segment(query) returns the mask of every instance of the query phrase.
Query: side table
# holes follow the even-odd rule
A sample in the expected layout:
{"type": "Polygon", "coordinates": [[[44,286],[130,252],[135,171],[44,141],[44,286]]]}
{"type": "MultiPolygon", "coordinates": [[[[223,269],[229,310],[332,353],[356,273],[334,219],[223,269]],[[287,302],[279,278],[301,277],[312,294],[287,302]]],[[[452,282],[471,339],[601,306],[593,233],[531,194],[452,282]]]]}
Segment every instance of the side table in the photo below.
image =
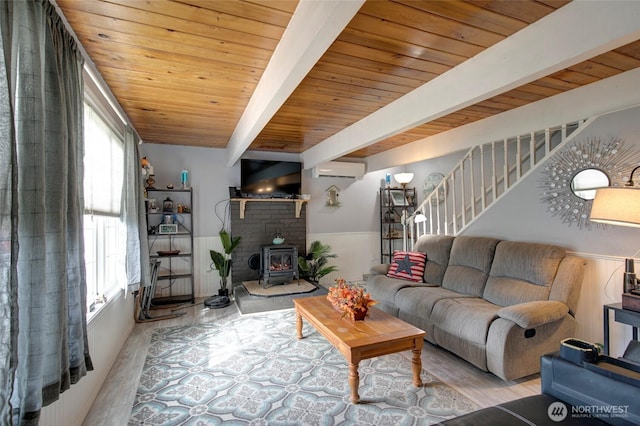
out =
{"type": "Polygon", "coordinates": [[[604,340],[604,350],[605,354],[609,355],[609,312],[614,310],[614,321],[632,326],[632,332],[633,340],[638,340],[638,329],[640,326],[640,312],[631,311],[627,309],[623,309],[621,303],[616,303],[614,304],[604,305],[603,310],[604,340]]]}

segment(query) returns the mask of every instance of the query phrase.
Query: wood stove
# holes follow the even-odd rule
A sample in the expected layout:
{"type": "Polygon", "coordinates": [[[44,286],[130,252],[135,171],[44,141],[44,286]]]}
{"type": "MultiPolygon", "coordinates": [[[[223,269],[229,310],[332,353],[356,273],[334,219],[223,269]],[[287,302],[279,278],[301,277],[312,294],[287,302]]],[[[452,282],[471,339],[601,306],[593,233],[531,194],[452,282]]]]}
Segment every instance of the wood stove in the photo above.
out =
{"type": "Polygon", "coordinates": [[[297,247],[293,246],[277,245],[262,246],[261,264],[262,286],[265,288],[274,285],[278,285],[288,283],[295,279],[299,280],[298,263],[298,254],[297,247]]]}

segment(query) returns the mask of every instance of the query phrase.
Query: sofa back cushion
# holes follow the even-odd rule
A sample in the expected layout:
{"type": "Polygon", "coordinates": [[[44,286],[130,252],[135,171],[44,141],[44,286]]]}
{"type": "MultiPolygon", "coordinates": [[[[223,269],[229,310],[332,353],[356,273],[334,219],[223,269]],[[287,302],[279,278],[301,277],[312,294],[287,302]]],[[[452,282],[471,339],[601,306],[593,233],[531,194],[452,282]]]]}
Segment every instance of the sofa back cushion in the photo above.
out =
{"type": "Polygon", "coordinates": [[[448,264],[452,245],[455,237],[444,235],[424,235],[419,237],[412,250],[426,253],[426,259],[424,273],[424,282],[431,284],[442,285],[442,281],[448,264]]]}
{"type": "Polygon", "coordinates": [[[454,241],[451,250],[448,266],[443,278],[442,287],[459,293],[481,297],[484,289],[494,256],[496,247],[499,241],[498,239],[483,237],[458,236],[454,241]]]}
{"type": "Polygon", "coordinates": [[[483,296],[484,299],[500,306],[506,306],[533,301],[548,300],[551,287],[561,262],[566,254],[564,249],[552,245],[518,242],[503,241],[498,244],[490,273],[483,296]]]}

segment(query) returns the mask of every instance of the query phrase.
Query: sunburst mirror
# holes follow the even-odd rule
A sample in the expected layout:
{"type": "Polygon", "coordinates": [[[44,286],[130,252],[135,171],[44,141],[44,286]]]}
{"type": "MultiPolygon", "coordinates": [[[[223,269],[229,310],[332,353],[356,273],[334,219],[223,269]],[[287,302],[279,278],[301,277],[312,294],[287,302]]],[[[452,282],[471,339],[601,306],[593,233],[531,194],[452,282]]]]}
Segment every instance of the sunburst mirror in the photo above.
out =
{"type": "Polygon", "coordinates": [[[592,202],[597,188],[609,186],[623,186],[628,179],[632,169],[640,163],[640,154],[635,147],[625,146],[623,140],[619,138],[613,138],[605,143],[600,138],[592,138],[584,141],[575,141],[562,149],[550,159],[544,170],[540,181],[543,192],[541,201],[547,204],[547,210],[552,216],[561,218],[562,222],[570,226],[575,225],[581,229],[590,229],[595,226],[602,227],[607,226],[589,221],[589,214],[592,202]]]}

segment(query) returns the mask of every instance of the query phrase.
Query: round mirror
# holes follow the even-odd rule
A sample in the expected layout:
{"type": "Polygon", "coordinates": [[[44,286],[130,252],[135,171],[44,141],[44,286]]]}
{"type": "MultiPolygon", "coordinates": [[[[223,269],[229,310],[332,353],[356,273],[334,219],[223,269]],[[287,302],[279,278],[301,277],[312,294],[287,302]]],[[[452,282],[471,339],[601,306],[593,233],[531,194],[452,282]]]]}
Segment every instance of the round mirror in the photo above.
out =
{"type": "Polygon", "coordinates": [[[600,169],[588,168],[580,171],[574,175],[571,181],[571,191],[578,197],[585,200],[593,200],[597,189],[610,186],[610,181],[608,175],[600,169]]]}

